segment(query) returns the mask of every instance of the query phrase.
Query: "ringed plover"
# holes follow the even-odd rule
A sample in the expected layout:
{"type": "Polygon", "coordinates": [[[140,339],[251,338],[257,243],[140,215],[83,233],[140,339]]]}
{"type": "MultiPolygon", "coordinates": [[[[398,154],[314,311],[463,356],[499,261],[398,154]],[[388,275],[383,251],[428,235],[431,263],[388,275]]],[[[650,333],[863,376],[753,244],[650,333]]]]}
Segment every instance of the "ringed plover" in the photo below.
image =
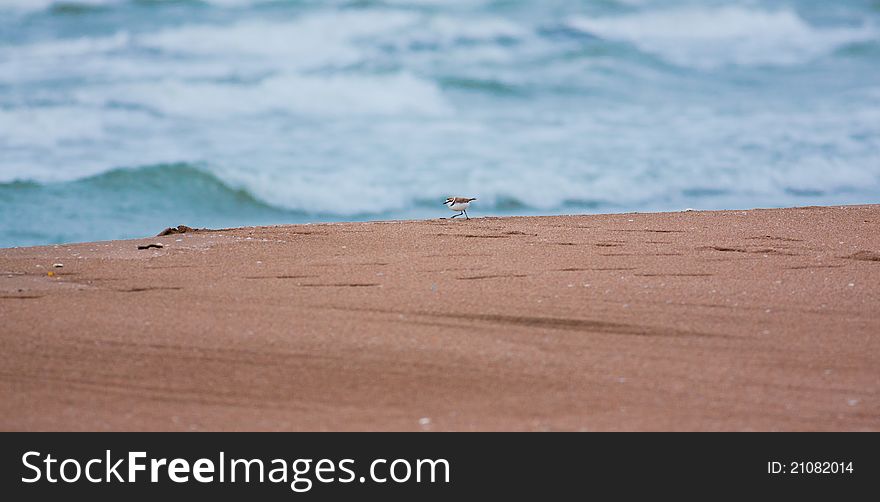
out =
{"type": "Polygon", "coordinates": [[[477,200],[476,198],[456,197],[448,197],[444,203],[451,210],[460,212],[450,218],[454,218],[458,216],[465,215],[466,219],[470,219],[469,218],[465,210],[468,208],[471,201],[477,200]]]}

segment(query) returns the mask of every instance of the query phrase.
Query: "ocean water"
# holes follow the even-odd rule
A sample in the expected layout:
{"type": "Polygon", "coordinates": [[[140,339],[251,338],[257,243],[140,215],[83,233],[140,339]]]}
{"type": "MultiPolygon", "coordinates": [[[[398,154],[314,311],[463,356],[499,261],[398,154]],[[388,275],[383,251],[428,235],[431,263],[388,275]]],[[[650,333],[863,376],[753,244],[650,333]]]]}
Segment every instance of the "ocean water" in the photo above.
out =
{"type": "Polygon", "coordinates": [[[441,203],[448,194],[477,197],[472,216],[767,207],[880,202],[880,2],[873,0],[598,0],[594,1],[440,0],[263,1],[257,0],[0,0],[0,247],[154,235],[167,226],[219,227],[318,221],[423,218],[451,215],[441,203]]]}

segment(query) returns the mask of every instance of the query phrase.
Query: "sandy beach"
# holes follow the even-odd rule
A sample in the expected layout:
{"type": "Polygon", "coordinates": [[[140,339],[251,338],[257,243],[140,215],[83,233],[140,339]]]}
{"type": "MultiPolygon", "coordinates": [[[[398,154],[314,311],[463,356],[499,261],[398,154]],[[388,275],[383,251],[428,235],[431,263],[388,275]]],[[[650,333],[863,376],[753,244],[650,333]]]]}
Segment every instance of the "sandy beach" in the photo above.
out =
{"type": "Polygon", "coordinates": [[[298,225],[191,232],[143,239],[0,250],[0,430],[880,430],[880,205],[736,211],[495,218],[298,225]],[[149,243],[162,243],[162,248],[137,249],[149,243]]]}

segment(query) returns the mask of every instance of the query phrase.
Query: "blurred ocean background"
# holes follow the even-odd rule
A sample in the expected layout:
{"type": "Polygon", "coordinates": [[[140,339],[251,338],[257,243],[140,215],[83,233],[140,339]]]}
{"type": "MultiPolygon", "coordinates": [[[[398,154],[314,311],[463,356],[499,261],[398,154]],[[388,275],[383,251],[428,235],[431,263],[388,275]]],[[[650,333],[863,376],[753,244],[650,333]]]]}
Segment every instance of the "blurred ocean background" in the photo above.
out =
{"type": "Polygon", "coordinates": [[[166,226],[220,227],[317,221],[422,218],[452,215],[441,203],[448,194],[478,197],[471,216],[766,207],[880,202],[880,1],[876,0],[563,0],[519,1],[410,0],[294,1],[226,0],[0,0],[0,247],[155,235],[166,226]]]}

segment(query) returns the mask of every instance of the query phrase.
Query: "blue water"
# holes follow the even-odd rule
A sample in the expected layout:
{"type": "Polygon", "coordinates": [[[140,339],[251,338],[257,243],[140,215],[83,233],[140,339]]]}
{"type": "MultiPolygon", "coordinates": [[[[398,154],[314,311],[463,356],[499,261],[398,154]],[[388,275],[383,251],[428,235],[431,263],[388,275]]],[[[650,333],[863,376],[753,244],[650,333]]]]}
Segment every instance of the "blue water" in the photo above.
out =
{"type": "Polygon", "coordinates": [[[451,214],[440,204],[448,194],[478,197],[471,215],[537,214],[762,207],[880,202],[880,3],[874,0],[733,0],[467,1],[459,0],[317,1],[0,0],[0,247],[153,235],[170,225],[219,227],[296,222],[439,217],[451,214]]]}

